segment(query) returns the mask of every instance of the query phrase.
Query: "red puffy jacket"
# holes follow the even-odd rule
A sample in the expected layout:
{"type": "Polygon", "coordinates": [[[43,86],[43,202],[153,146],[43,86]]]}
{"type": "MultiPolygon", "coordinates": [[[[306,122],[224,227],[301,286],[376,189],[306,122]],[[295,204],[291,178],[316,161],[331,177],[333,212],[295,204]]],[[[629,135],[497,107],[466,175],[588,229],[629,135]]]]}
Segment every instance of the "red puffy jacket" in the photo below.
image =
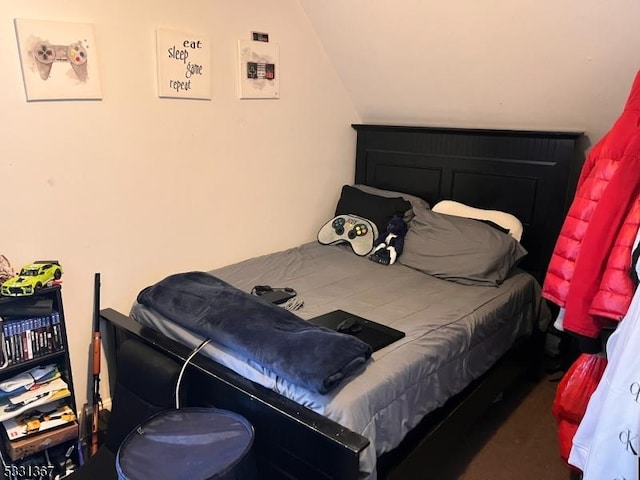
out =
{"type": "Polygon", "coordinates": [[[600,287],[591,304],[589,311],[589,315],[609,318],[615,320],[621,320],[626,313],[633,297],[635,286],[630,275],[631,263],[631,250],[640,225],[640,197],[636,197],[611,251],[601,282],[600,287]]]}
{"type": "Polygon", "coordinates": [[[565,308],[564,329],[596,339],[600,332],[601,323],[595,315],[618,320],[625,314],[633,294],[633,286],[630,281],[620,275],[621,270],[627,272],[631,261],[631,250],[640,219],[640,207],[635,206],[640,190],[640,71],[636,77],[624,110],[609,132],[592,148],[582,169],[575,196],[557,241],[546,275],[542,296],[565,308]]]}

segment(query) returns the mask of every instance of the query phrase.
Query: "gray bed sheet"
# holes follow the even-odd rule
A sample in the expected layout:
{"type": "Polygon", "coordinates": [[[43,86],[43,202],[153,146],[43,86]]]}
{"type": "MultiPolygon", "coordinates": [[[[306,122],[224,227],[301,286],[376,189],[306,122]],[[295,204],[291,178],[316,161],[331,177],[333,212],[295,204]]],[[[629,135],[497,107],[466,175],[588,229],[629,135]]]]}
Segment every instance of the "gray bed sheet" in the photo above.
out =
{"type": "MultiPolygon", "coordinates": [[[[396,447],[409,430],[418,424],[420,420],[485,372],[521,337],[531,333],[536,325],[545,330],[551,316],[540,296],[540,287],[532,276],[516,269],[499,287],[467,286],[435,278],[399,264],[385,266],[355,255],[346,246],[323,246],[314,242],[280,252],[254,258],[211,271],[216,276],[247,292],[257,285],[294,288],[305,305],[295,313],[307,319],[339,308],[405,332],[404,338],[374,353],[365,370],[326,395],[309,392],[282,379],[258,365],[247,364],[243,359],[235,357],[218,345],[208,344],[202,352],[249,379],[272,389],[368,438],[372,444],[361,454],[360,465],[362,478],[376,479],[376,457],[396,447]]],[[[131,312],[132,318],[192,347],[199,346],[201,339],[135,302],[131,312]]]]}

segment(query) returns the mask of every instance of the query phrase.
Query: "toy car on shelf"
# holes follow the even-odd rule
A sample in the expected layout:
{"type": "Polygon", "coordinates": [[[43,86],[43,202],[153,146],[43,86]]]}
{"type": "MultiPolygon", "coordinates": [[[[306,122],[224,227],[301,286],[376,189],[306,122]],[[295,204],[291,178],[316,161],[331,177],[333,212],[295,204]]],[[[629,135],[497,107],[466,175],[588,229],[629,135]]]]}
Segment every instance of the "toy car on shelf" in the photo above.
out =
{"type": "Polygon", "coordinates": [[[12,277],[4,282],[0,288],[0,293],[4,296],[27,296],[32,295],[39,291],[43,286],[48,286],[54,284],[60,280],[62,273],[62,268],[58,261],[53,260],[51,261],[39,261],[23,266],[18,275],[12,277]]]}

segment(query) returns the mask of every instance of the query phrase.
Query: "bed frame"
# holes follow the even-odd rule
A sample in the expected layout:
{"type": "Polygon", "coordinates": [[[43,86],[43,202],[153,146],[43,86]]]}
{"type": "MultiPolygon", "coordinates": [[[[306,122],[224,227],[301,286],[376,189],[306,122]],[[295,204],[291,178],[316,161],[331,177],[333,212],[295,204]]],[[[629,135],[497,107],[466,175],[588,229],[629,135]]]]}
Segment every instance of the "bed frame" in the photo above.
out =
{"type": "MultiPolygon", "coordinates": [[[[352,125],[357,133],[355,182],[418,195],[433,204],[442,199],[452,199],[478,207],[506,211],[518,217],[524,224],[523,244],[529,253],[521,265],[541,282],[573,192],[573,186],[582,162],[581,133],[412,127],[369,125],[352,125]]],[[[359,453],[368,445],[368,440],[336,423],[236,374],[230,370],[200,355],[195,355],[189,370],[188,403],[231,409],[245,416],[254,426],[256,432],[254,448],[261,478],[354,480],[358,478],[359,453]]],[[[519,345],[505,355],[491,370],[438,410],[428,415],[420,425],[410,432],[399,447],[379,458],[379,478],[422,478],[431,467],[446,459],[446,454],[473,421],[481,415],[500,392],[525,370],[536,355],[519,345]]],[[[114,329],[116,344],[129,337],[133,337],[182,362],[189,356],[191,350],[109,308],[101,311],[101,317],[114,329]]],[[[536,350],[536,341],[528,338],[527,347],[536,350]]]]}

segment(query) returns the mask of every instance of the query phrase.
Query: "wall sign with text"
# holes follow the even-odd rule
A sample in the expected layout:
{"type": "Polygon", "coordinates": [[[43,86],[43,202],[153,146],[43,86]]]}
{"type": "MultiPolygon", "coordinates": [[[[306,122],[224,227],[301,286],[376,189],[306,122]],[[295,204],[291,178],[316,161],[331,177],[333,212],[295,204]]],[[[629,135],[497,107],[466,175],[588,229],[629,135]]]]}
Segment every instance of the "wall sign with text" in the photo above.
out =
{"type": "Polygon", "coordinates": [[[157,33],[158,93],[158,97],[170,98],[211,99],[211,62],[210,43],[208,37],[158,28],[157,33]]]}

